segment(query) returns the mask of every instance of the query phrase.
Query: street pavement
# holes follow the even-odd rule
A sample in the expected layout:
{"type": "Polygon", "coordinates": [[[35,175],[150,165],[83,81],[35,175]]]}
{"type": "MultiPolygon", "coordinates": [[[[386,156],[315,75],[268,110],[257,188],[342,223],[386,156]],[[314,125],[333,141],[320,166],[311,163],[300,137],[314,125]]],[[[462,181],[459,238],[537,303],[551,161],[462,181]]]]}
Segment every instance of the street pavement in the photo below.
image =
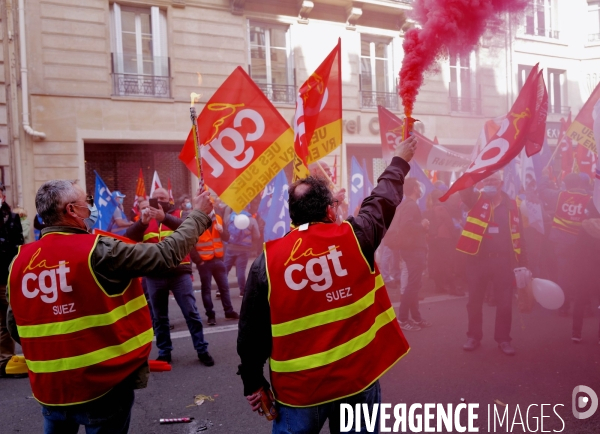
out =
{"type": "MultiPolygon", "coordinates": [[[[412,350],[381,379],[383,402],[392,404],[435,403],[458,405],[462,402],[479,404],[477,425],[481,432],[511,432],[505,425],[487,431],[487,406],[498,402],[508,405],[508,419],[520,422],[516,409],[517,403],[525,424],[527,407],[532,404],[528,418],[530,429],[526,430],[520,425],[514,425],[512,432],[534,432],[541,404],[551,404],[544,411],[544,430],[573,434],[600,433],[600,410],[588,420],[575,420],[571,410],[571,394],[575,386],[587,385],[600,394],[600,346],[598,342],[598,313],[594,306],[594,316],[585,319],[582,344],[573,344],[570,339],[571,319],[558,316],[538,306],[531,314],[520,314],[514,309],[512,333],[516,356],[509,357],[500,352],[493,340],[494,307],[484,306],[484,337],[481,347],[472,353],[466,353],[461,348],[466,338],[466,297],[435,296],[426,298],[420,306],[423,317],[434,324],[431,328],[406,334],[412,350]],[[551,410],[557,404],[564,405],[555,408],[565,424],[551,410]]],[[[213,292],[218,322],[216,327],[205,327],[209,350],[216,360],[215,367],[205,367],[198,362],[183,318],[174,300],[170,301],[171,318],[175,328],[172,333],[174,346],[172,372],[152,373],[148,388],[136,392],[130,432],[146,434],[195,433],[199,432],[231,434],[238,433],[270,433],[270,423],[250,411],[242,392],[242,384],[236,372],[239,361],[236,351],[237,322],[225,321],[221,304],[213,292]],[[159,425],[159,418],[195,417],[191,424],[159,425]],[[193,403],[196,395],[209,396],[200,407],[193,403]]],[[[32,397],[28,379],[4,379],[0,380],[0,433],[42,433],[42,418],[39,405],[32,397]]],[[[237,311],[241,303],[237,288],[232,288],[232,300],[237,311]]],[[[397,306],[398,291],[390,289],[392,299],[397,306]]],[[[198,305],[205,320],[199,291],[197,292],[198,305]]],[[[152,349],[151,359],[157,356],[156,348],[152,349]]],[[[329,433],[326,426],[322,432],[329,433]]]]}

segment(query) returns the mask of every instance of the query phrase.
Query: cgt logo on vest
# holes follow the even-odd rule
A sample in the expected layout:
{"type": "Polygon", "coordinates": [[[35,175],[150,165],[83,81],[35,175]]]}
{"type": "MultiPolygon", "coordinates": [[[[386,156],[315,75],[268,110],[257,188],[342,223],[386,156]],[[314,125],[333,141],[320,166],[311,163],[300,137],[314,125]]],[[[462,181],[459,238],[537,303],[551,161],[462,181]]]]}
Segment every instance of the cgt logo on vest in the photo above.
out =
{"type": "MultiPolygon", "coordinates": [[[[22,278],[21,289],[23,294],[26,298],[33,299],[41,293],[45,294],[40,297],[42,301],[49,304],[57,301],[59,288],[64,293],[73,291],[72,287],[67,283],[67,275],[70,271],[67,261],[59,261],[58,265],[51,266],[46,264],[46,260],[43,259],[36,263],[37,258],[41,251],[40,247],[32,256],[29,263],[25,269],[26,272],[22,278]],[[38,274],[35,272],[38,268],[43,270],[38,274]],[[37,287],[31,282],[37,282],[37,287]],[[33,285],[33,289],[29,288],[33,285]]],[[[60,313],[54,307],[54,314],[65,313],[68,311],[74,311],[72,304],[69,309],[69,305],[58,306],[60,313]]]]}
{"type": "Polygon", "coordinates": [[[579,215],[579,216],[583,215],[584,211],[582,203],[573,203],[573,199],[571,199],[563,203],[561,208],[563,212],[567,213],[569,216],[573,217],[579,215]]]}
{"type": "MultiPolygon", "coordinates": [[[[333,285],[333,277],[331,271],[332,265],[336,276],[343,277],[348,275],[347,269],[343,268],[340,259],[343,255],[342,252],[337,250],[338,246],[333,245],[328,247],[328,250],[318,253],[314,253],[312,248],[306,249],[303,253],[297,254],[301,247],[302,241],[300,237],[295,243],[289,257],[285,263],[284,279],[287,285],[290,289],[298,291],[304,289],[308,284],[313,291],[320,292],[328,290],[333,285]],[[305,265],[299,263],[288,265],[290,262],[294,262],[303,257],[312,257],[305,265]]],[[[328,302],[352,296],[350,288],[345,288],[326,294],[328,302]]]]}

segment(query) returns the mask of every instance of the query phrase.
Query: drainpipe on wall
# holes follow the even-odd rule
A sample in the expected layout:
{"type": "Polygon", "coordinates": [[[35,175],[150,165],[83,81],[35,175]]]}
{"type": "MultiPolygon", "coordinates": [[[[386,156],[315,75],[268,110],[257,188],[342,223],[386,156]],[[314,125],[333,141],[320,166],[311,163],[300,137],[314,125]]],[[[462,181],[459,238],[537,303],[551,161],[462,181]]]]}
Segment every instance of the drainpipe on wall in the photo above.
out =
{"type": "Polygon", "coordinates": [[[18,0],[19,25],[20,49],[21,78],[22,98],[22,106],[23,112],[22,119],[23,127],[27,134],[40,139],[46,139],[46,133],[35,131],[29,124],[28,90],[27,67],[26,41],[25,22],[24,0],[18,0]]]}

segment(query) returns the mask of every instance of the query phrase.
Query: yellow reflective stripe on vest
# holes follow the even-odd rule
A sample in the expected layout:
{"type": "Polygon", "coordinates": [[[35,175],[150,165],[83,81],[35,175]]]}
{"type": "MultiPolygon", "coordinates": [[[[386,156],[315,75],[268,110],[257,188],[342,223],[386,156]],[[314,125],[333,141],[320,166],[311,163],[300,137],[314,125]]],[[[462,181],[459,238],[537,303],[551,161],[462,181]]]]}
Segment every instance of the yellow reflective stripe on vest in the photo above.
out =
{"type": "Polygon", "coordinates": [[[463,230],[462,235],[463,236],[473,239],[477,241],[482,241],[483,237],[474,233],[463,230]]]}
{"type": "Polygon", "coordinates": [[[129,353],[143,346],[152,342],[153,336],[153,329],[151,328],[146,331],[138,335],[119,345],[107,347],[88,353],[76,356],[54,360],[42,361],[36,361],[26,360],[29,370],[34,373],[52,373],[82,368],[98,364],[106,361],[129,353]]]}
{"type": "Polygon", "coordinates": [[[28,326],[17,326],[20,338],[35,338],[60,335],[72,333],[93,327],[105,326],[116,323],[119,320],[147,305],[145,297],[146,296],[142,295],[115,309],[107,313],[82,317],[62,322],[51,323],[28,326]]]}
{"type": "Polygon", "coordinates": [[[520,239],[521,238],[520,233],[513,233],[512,232],[511,237],[513,240],[518,239],[520,239]]]}
{"type": "Polygon", "coordinates": [[[467,217],[467,222],[469,222],[482,227],[486,228],[488,224],[488,223],[474,217],[467,217]]]}
{"type": "Polygon", "coordinates": [[[161,239],[165,237],[169,236],[175,232],[171,230],[172,231],[161,231],[160,234],[161,239]]]}
{"type": "Polygon", "coordinates": [[[279,337],[288,335],[313,328],[319,326],[331,323],[349,318],[361,312],[369,307],[374,303],[376,291],[385,285],[382,276],[378,275],[376,278],[375,288],[357,301],[349,305],[310,315],[297,319],[283,323],[272,325],[272,337],[279,337]]]}
{"type": "Polygon", "coordinates": [[[364,348],[373,341],[378,331],[383,327],[396,319],[393,306],[378,316],[369,330],[345,343],[326,351],[294,359],[283,361],[270,360],[270,367],[273,372],[294,372],[321,367],[333,363],[346,357],[364,348]]]}
{"type": "Polygon", "coordinates": [[[150,232],[146,234],[144,234],[143,238],[143,242],[147,241],[148,239],[156,237],[157,239],[159,236],[159,234],[155,232],[150,232]]]}

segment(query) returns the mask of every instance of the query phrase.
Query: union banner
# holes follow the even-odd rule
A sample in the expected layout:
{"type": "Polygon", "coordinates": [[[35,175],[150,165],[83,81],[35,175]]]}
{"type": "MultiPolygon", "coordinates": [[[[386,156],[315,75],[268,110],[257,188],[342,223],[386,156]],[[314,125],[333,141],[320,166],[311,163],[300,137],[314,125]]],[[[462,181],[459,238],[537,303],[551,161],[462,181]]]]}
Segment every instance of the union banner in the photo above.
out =
{"type": "MultiPolygon", "coordinates": [[[[236,212],[240,213],[293,158],[293,148],[294,134],[289,125],[255,83],[241,67],[237,67],[218,89],[207,103],[198,118],[199,139],[205,183],[228,205],[236,212]]],[[[193,138],[191,130],[179,157],[193,174],[198,175],[193,138]]]]}
{"type": "Polygon", "coordinates": [[[598,154],[593,130],[594,122],[593,114],[594,108],[600,99],[600,84],[598,84],[568,129],[566,134],[568,138],[596,154],[598,154]]]}
{"type": "Polygon", "coordinates": [[[338,147],[342,141],[341,44],[341,39],[336,46],[323,62],[299,89],[296,105],[296,112],[294,120],[294,180],[301,178],[308,175],[307,165],[322,158],[338,147]]]}

